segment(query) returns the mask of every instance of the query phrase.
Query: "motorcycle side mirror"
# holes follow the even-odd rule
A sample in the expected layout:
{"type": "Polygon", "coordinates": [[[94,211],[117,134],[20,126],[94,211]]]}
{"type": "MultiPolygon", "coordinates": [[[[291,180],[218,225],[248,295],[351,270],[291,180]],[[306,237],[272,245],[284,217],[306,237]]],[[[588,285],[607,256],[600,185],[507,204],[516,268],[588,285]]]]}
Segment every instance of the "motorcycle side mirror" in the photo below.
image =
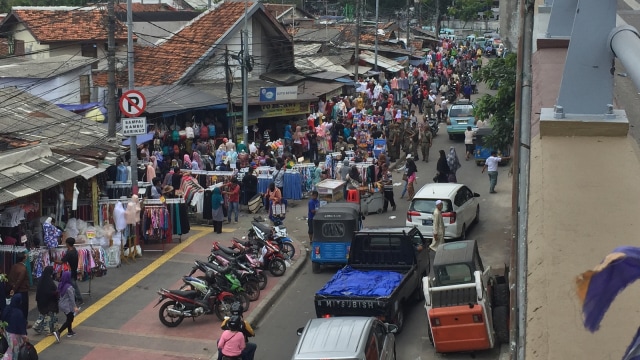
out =
{"type": "Polygon", "coordinates": [[[298,328],[297,331],[297,335],[300,336],[303,334],[304,328],[305,327],[300,327],[302,328],[298,328]]]}
{"type": "Polygon", "coordinates": [[[474,197],[480,197],[480,194],[476,193],[474,193],[474,197]]]}

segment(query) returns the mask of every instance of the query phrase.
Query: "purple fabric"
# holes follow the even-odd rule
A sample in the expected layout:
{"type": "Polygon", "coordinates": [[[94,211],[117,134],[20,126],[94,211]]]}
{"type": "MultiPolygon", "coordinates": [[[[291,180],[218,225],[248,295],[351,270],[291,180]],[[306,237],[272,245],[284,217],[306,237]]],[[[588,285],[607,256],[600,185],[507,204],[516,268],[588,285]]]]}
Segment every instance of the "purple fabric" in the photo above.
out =
{"type": "Polygon", "coordinates": [[[627,349],[623,358],[623,360],[640,360],[640,328],[639,328],[634,337],[632,342],[627,349]]]}
{"type": "Polygon", "coordinates": [[[630,284],[640,278],[640,248],[636,247],[625,246],[614,249],[613,253],[623,253],[625,256],[612,262],[602,270],[593,274],[589,283],[582,310],[584,315],[584,325],[589,331],[594,332],[598,329],[601,322],[606,312],[617,295],[630,284]]]}
{"type": "Polygon", "coordinates": [[[58,293],[62,295],[66,293],[67,289],[72,286],[71,279],[71,273],[68,271],[64,271],[61,276],[60,283],[59,281],[58,288],[58,293]]]}

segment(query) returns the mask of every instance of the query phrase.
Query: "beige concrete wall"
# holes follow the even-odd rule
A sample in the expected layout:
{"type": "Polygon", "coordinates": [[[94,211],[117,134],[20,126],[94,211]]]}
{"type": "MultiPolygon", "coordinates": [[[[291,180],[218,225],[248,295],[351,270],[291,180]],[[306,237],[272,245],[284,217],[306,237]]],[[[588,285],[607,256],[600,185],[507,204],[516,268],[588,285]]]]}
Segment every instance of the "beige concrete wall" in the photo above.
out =
{"type": "Polygon", "coordinates": [[[640,212],[640,193],[638,186],[640,175],[640,152],[634,140],[629,137],[544,137],[534,136],[531,145],[531,169],[528,232],[527,309],[526,359],[617,359],[621,357],[640,323],[640,284],[632,285],[620,294],[605,317],[599,332],[592,334],[583,328],[580,304],[575,295],[574,280],[577,275],[599,263],[603,257],[617,246],[624,245],[640,246],[638,219],[640,212]]]}
{"type": "Polygon", "coordinates": [[[14,32],[14,36],[15,40],[20,40],[24,41],[25,53],[28,58],[37,59],[49,58],[49,45],[43,45],[36,41],[31,32],[21,23],[16,25],[14,32]]]}

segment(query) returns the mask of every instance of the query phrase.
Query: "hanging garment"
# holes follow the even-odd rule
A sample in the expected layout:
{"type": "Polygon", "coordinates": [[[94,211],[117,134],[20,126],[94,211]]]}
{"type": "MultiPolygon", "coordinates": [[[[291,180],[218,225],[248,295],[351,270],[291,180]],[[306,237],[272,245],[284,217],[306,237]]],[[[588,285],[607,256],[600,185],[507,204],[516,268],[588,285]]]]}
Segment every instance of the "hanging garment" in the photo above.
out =
{"type": "Polygon", "coordinates": [[[123,231],[127,226],[127,224],[125,214],[125,209],[122,203],[121,202],[117,202],[114,207],[113,214],[113,218],[116,230],[119,231],[123,231]]]}

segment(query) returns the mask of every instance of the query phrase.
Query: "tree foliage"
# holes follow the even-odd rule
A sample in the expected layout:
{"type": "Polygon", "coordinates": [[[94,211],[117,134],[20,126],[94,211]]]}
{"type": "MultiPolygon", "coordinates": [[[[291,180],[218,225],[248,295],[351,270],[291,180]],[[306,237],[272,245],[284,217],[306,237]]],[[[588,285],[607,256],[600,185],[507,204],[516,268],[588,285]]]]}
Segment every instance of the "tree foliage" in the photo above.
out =
{"type": "Polygon", "coordinates": [[[487,10],[491,11],[491,0],[456,0],[453,6],[449,7],[447,12],[451,16],[464,22],[463,29],[468,22],[478,17],[478,12],[486,12],[487,10]]]}
{"type": "Polygon", "coordinates": [[[489,124],[493,129],[492,134],[488,136],[484,139],[487,146],[496,149],[505,149],[513,144],[515,112],[516,74],[517,57],[515,53],[510,53],[504,58],[500,58],[490,61],[488,65],[482,67],[481,70],[474,75],[478,81],[486,84],[489,89],[498,89],[495,95],[486,94],[475,103],[475,117],[478,119],[489,119],[489,124]]]}

